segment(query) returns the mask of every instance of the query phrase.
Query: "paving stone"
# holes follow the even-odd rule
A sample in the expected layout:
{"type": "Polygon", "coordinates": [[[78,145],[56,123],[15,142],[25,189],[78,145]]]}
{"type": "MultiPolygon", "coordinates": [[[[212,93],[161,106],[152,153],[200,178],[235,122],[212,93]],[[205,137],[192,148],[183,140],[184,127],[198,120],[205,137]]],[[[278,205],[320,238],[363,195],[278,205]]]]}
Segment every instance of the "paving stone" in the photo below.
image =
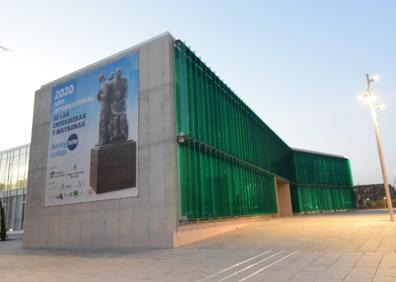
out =
{"type": "Polygon", "coordinates": [[[23,249],[21,240],[13,240],[0,243],[0,273],[1,281],[57,281],[116,281],[196,281],[217,273],[222,272],[211,277],[206,281],[217,281],[249,266],[251,267],[226,280],[235,281],[248,277],[247,281],[396,281],[396,225],[387,221],[387,214],[373,213],[348,212],[340,214],[333,214],[296,216],[288,218],[279,218],[259,223],[219,236],[177,249],[133,249],[119,250],[115,249],[99,250],[23,249]],[[267,254],[253,258],[268,250],[267,254]],[[272,255],[273,257],[263,260],[272,255]]]}

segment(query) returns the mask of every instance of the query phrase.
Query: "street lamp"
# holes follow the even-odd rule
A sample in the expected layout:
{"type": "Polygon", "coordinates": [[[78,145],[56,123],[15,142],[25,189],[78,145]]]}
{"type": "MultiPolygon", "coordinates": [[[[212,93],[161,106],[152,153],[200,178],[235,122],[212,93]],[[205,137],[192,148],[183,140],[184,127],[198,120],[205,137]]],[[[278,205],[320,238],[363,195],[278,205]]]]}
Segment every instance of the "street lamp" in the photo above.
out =
{"type": "Polygon", "coordinates": [[[390,221],[393,222],[394,218],[392,202],[389,190],[388,178],[387,173],[384,157],[384,153],[380,134],[378,124],[377,114],[376,111],[384,108],[383,104],[379,105],[375,104],[376,98],[373,92],[373,83],[379,80],[379,76],[375,75],[371,77],[369,74],[366,74],[367,83],[368,87],[367,92],[361,96],[370,106],[371,115],[372,121],[374,127],[377,144],[377,147],[379,155],[381,167],[384,183],[385,194],[390,217],[390,221]]]}

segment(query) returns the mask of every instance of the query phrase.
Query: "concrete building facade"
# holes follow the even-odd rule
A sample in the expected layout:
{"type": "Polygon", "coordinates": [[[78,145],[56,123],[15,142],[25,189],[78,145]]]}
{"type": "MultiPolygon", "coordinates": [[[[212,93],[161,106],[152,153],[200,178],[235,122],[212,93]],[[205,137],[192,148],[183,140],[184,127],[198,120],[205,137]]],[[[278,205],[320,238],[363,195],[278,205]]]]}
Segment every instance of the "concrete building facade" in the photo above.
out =
{"type": "MultiPolygon", "coordinates": [[[[260,129],[271,133],[271,142],[280,144],[280,149],[268,148],[275,160],[267,167],[267,160],[260,162],[260,155],[251,151],[247,156],[220,146],[199,139],[199,133],[195,136],[179,124],[191,121],[198,112],[191,100],[188,108],[180,94],[180,76],[187,80],[189,75],[180,68],[183,63],[190,64],[184,57],[180,60],[179,43],[168,32],[43,86],[36,92],[34,110],[29,169],[23,247],[46,248],[121,248],[144,247],[169,248],[183,245],[246,225],[269,216],[292,215],[291,185],[295,178],[292,150],[263,123],[251,110],[246,114],[254,118],[260,129]],[[116,61],[134,52],[139,55],[138,121],[139,136],[137,144],[137,196],[123,197],[85,202],[71,203],[51,206],[46,203],[49,141],[51,122],[51,97],[54,87],[116,61]],[[238,178],[231,180],[233,170],[238,178]],[[215,162],[221,166],[215,171],[215,162]],[[181,116],[181,111],[189,116],[181,116]],[[203,191],[207,187],[213,190],[203,191]]],[[[339,158],[342,163],[340,174],[348,175],[346,159],[339,158]]],[[[221,113],[215,113],[217,121],[227,122],[221,113]]],[[[338,183],[336,187],[349,188],[349,184],[338,183]]],[[[223,140],[233,139],[232,136],[222,135],[223,140]]],[[[191,91],[191,84],[187,83],[185,91],[191,91]]],[[[221,136],[223,129],[219,128],[215,134],[221,136]]],[[[319,184],[328,186],[332,187],[330,181],[319,184]]],[[[329,172],[333,176],[337,179],[337,173],[329,172]]],[[[247,138],[254,133],[247,131],[247,138]]],[[[333,209],[331,202],[326,208],[333,209]]],[[[267,140],[256,140],[264,144],[267,140]]],[[[196,58],[193,64],[200,64],[196,58]]],[[[237,143],[233,148],[241,148],[237,143]]],[[[298,195],[294,198],[299,201],[298,195]]]]}
{"type": "Polygon", "coordinates": [[[24,247],[92,248],[155,247],[173,247],[177,220],[177,169],[175,121],[173,71],[173,38],[167,33],[156,38],[120,53],[43,87],[36,92],[35,100],[29,169],[29,178],[24,236],[24,247]],[[50,104],[51,88],[53,84],[88,71],[131,52],[139,52],[139,125],[138,176],[139,196],[134,197],[65,205],[45,208],[44,203],[49,124],[50,120],[50,104]]]}

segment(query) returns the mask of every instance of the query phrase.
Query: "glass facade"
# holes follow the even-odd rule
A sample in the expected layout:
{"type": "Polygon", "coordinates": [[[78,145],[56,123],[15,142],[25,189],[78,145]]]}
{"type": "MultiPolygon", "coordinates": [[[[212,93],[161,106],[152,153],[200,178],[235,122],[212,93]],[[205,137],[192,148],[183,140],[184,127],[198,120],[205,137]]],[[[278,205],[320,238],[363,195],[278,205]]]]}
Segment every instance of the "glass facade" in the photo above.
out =
{"type": "Polygon", "coordinates": [[[175,44],[176,112],[177,122],[176,126],[178,141],[180,216],[188,221],[224,217],[243,216],[257,214],[274,214],[278,212],[276,188],[276,181],[278,177],[290,183],[291,189],[293,211],[298,212],[315,211],[350,208],[354,205],[354,197],[348,159],[322,154],[310,154],[292,149],[243,102],[214,72],[182,42],[178,40],[175,44]]]}
{"type": "Polygon", "coordinates": [[[275,173],[283,178],[291,180],[292,176],[292,149],[267,125],[211,70],[188,48],[182,42],[176,41],[175,52],[177,119],[177,135],[184,135],[188,138],[210,146],[255,166],[259,167],[268,172],[275,173]]]}
{"type": "Polygon", "coordinates": [[[258,168],[248,164],[236,158],[233,158],[226,154],[189,139],[183,142],[179,147],[180,175],[180,201],[182,214],[187,220],[232,217],[244,215],[273,214],[277,211],[275,187],[275,181],[274,176],[258,168]]]}
{"type": "Polygon", "coordinates": [[[30,149],[30,144],[25,145],[0,152],[0,198],[5,208],[6,224],[7,229],[14,230],[19,230],[23,229],[24,213],[28,172],[29,157],[30,149]]]}
{"type": "Polygon", "coordinates": [[[340,156],[329,155],[301,150],[293,150],[293,156],[295,177],[291,187],[291,194],[294,212],[312,212],[328,210],[339,210],[355,208],[355,194],[352,188],[353,184],[349,160],[340,156]]]}
{"type": "Polygon", "coordinates": [[[346,187],[350,187],[353,185],[349,160],[341,156],[329,155],[302,150],[293,149],[293,156],[295,175],[294,182],[299,184],[310,185],[314,185],[346,187]]]}
{"type": "Polygon", "coordinates": [[[181,216],[189,220],[194,220],[262,214],[273,214],[277,212],[277,204],[275,188],[275,173],[289,180],[292,176],[291,149],[221,80],[188,48],[182,42],[176,41],[175,52],[177,120],[177,134],[180,140],[178,150],[179,164],[180,204],[181,216]]]}
{"type": "Polygon", "coordinates": [[[0,153],[0,192],[13,189],[26,188],[27,183],[29,155],[30,145],[25,145],[16,148],[1,152],[0,153]]]}

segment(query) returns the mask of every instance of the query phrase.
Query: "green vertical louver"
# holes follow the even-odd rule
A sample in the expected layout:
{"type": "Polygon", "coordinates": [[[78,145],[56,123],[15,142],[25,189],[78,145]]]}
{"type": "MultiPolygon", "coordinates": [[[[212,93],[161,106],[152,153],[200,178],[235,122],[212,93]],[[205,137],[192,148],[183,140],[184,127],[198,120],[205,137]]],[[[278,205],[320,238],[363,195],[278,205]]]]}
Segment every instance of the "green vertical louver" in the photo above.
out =
{"type": "MultiPolygon", "coordinates": [[[[307,184],[332,185],[328,186],[331,197],[339,193],[329,188],[340,186],[349,174],[336,166],[335,174],[329,174],[326,169],[312,172],[314,177],[310,179],[309,167],[293,154],[293,150],[281,139],[223,82],[181,41],[175,41],[175,64],[177,125],[179,168],[180,210],[182,215],[189,220],[271,213],[277,213],[275,177],[278,176],[290,182],[297,190],[300,184],[308,188],[307,184]]],[[[293,193],[293,207],[299,203],[299,198],[293,193]]]]}
{"type": "Polygon", "coordinates": [[[190,219],[204,219],[246,215],[269,214],[273,214],[277,212],[274,177],[257,168],[251,166],[222,152],[192,140],[186,140],[179,146],[181,201],[181,210],[183,215],[190,219]]]}
{"type": "Polygon", "coordinates": [[[287,178],[291,172],[291,149],[242,102],[198,57],[182,43],[177,41],[175,46],[176,70],[177,132],[185,141],[179,144],[179,166],[181,213],[189,219],[200,219],[259,214],[273,214],[277,212],[274,172],[287,178]]]}
{"type": "Polygon", "coordinates": [[[291,186],[291,193],[294,212],[303,212],[348,209],[355,207],[355,195],[352,188],[353,185],[349,161],[342,157],[297,150],[293,150],[293,158],[295,170],[295,181],[291,186]]]}
{"type": "Polygon", "coordinates": [[[177,108],[177,133],[186,135],[191,138],[210,145],[257,166],[290,180],[292,175],[291,149],[234,93],[190,50],[182,42],[176,41],[176,86],[177,108]]]}

